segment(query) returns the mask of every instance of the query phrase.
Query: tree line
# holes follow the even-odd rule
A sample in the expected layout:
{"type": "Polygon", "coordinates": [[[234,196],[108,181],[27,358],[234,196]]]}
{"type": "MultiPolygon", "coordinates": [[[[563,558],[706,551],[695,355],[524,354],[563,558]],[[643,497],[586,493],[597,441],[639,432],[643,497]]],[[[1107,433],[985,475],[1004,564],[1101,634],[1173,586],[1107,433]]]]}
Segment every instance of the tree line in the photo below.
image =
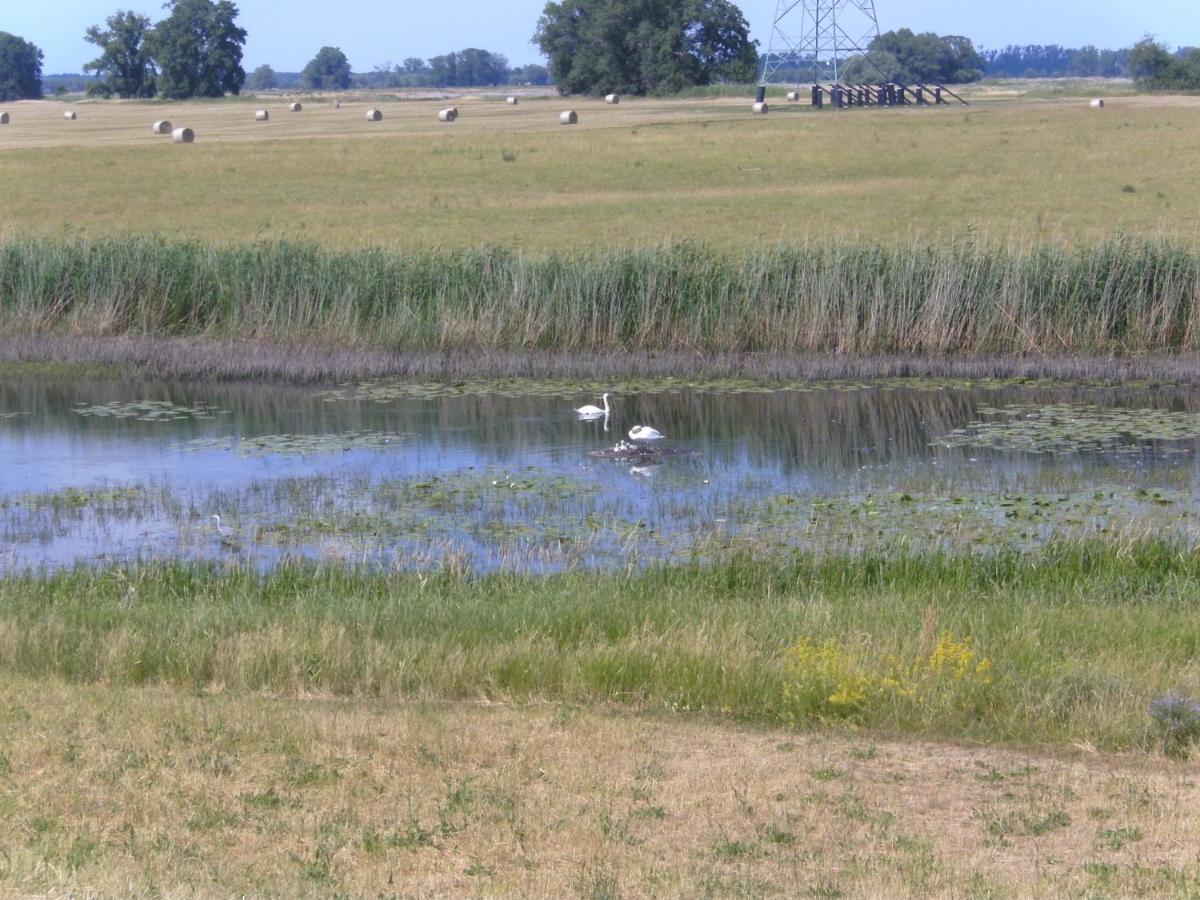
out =
{"type": "Polygon", "coordinates": [[[1116,50],[1100,49],[1090,45],[1079,48],[1069,48],[1057,45],[1010,45],[1000,49],[983,50],[981,54],[989,77],[1033,78],[1042,77],[1118,77],[1130,75],[1129,63],[1132,47],[1116,50]]]}
{"type": "Polygon", "coordinates": [[[411,57],[398,64],[382,63],[369,72],[353,72],[344,54],[337,48],[323,47],[301,72],[277,71],[269,65],[261,65],[248,75],[245,87],[250,90],[287,89],[336,90],[351,88],[380,89],[435,87],[493,86],[503,84],[548,84],[549,75],[545,67],[534,64],[511,68],[504,54],[475,48],[469,48],[426,59],[411,57]]]}
{"type": "MultiPolygon", "coordinates": [[[[424,60],[410,57],[397,67],[388,63],[367,74],[354,74],[342,49],[325,45],[299,73],[278,73],[269,65],[260,66],[247,76],[241,64],[247,32],[236,24],[238,9],[231,0],[167,0],[168,16],[156,24],[139,12],[120,10],[85,31],[85,39],[99,49],[99,55],[84,65],[82,79],[56,75],[55,82],[65,90],[68,80],[73,88],[85,81],[87,93],[104,97],[181,99],[239,94],[244,86],[256,91],[278,87],[334,91],[351,87],[447,87],[549,82],[548,71],[540,64],[511,68],[503,54],[471,47],[424,60]]],[[[0,101],[42,97],[42,50],[18,36],[0,32],[0,101]]]]}
{"type": "MultiPolygon", "coordinates": [[[[851,58],[839,69],[838,76],[847,82],[962,83],[988,78],[1097,77],[1133,77],[1141,89],[1200,90],[1200,48],[1182,48],[1173,52],[1167,46],[1148,37],[1132,47],[1115,50],[1102,49],[1089,45],[1077,49],[1054,45],[1026,45],[976,51],[969,38],[931,33],[917,34],[906,28],[884,33],[870,43],[868,53],[851,58]]],[[[835,77],[829,60],[818,63],[811,58],[793,54],[773,59],[776,79],[784,82],[827,81],[835,77]]],[[[760,57],[760,72],[766,57],[760,57]]]]}

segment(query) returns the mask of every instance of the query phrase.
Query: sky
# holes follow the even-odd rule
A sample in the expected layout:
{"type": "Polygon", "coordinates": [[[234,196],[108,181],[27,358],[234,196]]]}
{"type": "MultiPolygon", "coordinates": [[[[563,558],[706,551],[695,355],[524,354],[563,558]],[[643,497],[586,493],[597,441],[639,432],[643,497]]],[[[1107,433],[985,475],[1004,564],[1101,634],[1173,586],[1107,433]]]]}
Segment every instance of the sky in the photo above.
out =
{"type": "MultiPolygon", "coordinates": [[[[530,39],[546,0],[451,0],[417,3],[406,0],[241,0],[239,22],[248,33],[243,62],[247,72],[264,62],[279,71],[299,71],[323,45],[337,46],[346,53],[354,70],[362,72],[412,56],[424,58],[472,46],[503,53],[512,65],[543,61],[530,39]]],[[[900,28],[969,36],[977,47],[995,48],[1010,44],[1093,45],[1110,48],[1127,47],[1148,33],[1173,46],[1200,46],[1200,0],[1058,0],[874,0],[882,31],[900,28]]],[[[43,73],[76,72],[97,53],[82,37],[88,25],[99,24],[119,8],[132,8],[156,21],[164,16],[159,0],[143,3],[133,0],[0,0],[0,29],[21,36],[44,50],[43,73]]],[[[739,5],[765,51],[777,0],[740,0],[739,5]]]]}

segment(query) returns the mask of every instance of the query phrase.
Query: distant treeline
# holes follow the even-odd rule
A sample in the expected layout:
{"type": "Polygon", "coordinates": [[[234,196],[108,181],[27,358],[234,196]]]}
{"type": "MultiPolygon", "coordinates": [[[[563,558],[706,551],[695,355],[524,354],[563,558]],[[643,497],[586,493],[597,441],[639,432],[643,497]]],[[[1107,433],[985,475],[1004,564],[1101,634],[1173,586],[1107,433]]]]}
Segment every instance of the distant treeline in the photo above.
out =
{"type": "Polygon", "coordinates": [[[45,94],[83,93],[98,80],[97,76],[81,73],[55,73],[42,76],[42,87],[45,94]]]}
{"type": "MultiPolygon", "coordinates": [[[[842,80],[874,82],[878,80],[958,82],[989,78],[1114,77],[1138,78],[1140,86],[1167,89],[1200,89],[1200,49],[1185,47],[1174,51],[1148,38],[1135,46],[1114,50],[1089,46],[1070,48],[1057,45],[1010,45],[1000,49],[974,50],[966,37],[914,33],[906,29],[886,33],[871,43],[870,53],[845,60],[837,71],[842,80]]],[[[793,83],[834,80],[834,68],[828,59],[816,64],[810,55],[776,54],[769,69],[772,83],[793,83]]],[[[759,55],[758,71],[763,72],[766,54],[759,55]]]]}
{"type": "Polygon", "coordinates": [[[344,55],[340,58],[345,68],[345,76],[334,80],[313,78],[313,62],[302,72],[278,72],[268,65],[260,66],[249,74],[245,86],[247,90],[372,89],[479,87],[506,84],[548,85],[550,78],[546,67],[535,64],[511,67],[503,54],[477,48],[467,48],[427,59],[411,57],[398,64],[387,62],[379,65],[369,72],[351,72],[344,55]]]}
{"type": "MultiPolygon", "coordinates": [[[[549,85],[550,78],[546,67],[535,64],[513,67],[497,67],[483,76],[470,67],[449,67],[443,61],[448,57],[462,54],[450,54],[428,60],[411,59],[400,65],[386,64],[368,72],[352,72],[347,87],[351,89],[384,89],[430,87],[474,87],[510,84],[549,85]]],[[[283,90],[307,90],[303,72],[276,71],[268,65],[260,67],[247,75],[246,90],[278,89],[283,90]]],[[[45,94],[83,93],[94,87],[99,80],[97,76],[84,73],[52,73],[41,78],[45,94]]],[[[501,54],[492,54],[502,60],[501,54]]]]}
{"type": "Polygon", "coordinates": [[[1200,48],[1185,47],[1172,51],[1165,45],[1148,38],[1131,47],[1116,50],[1100,49],[1090,45],[1079,48],[1067,48],[1056,45],[1008,46],[1000,50],[984,50],[980,53],[986,64],[985,73],[986,77],[1134,77],[1142,87],[1169,89],[1200,89],[1200,48]]]}
{"type": "Polygon", "coordinates": [[[1131,48],[1115,50],[1099,49],[1090,45],[1079,48],[1068,48],[1057,45],[1010,45],[1001,49],[981,50],[987,77],[1035,78],[1042,77],[1127,77],[1131,75],[1130,64],[1131,48]]]}

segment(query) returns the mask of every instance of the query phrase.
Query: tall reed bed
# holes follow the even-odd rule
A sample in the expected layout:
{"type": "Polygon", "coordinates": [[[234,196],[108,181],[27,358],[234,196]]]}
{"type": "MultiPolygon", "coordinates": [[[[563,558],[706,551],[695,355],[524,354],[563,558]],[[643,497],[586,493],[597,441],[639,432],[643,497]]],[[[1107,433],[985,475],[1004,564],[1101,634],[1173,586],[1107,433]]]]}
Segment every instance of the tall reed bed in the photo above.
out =
{"type": "Polygon", "coordinates": [[[1012,247],[967,241],[943,246],[841,243],[770,246],[746,252],[727,252],[696,244],[530,255],[498,248],[437,252],[339,251],[285,241],[226,246],[127,235],[96,240],[23,237],[0,243],[0,325],[11,332],[307,339],[346,346],[412,350],[701,351],[709,353],[970,354],[1004,353],[1097,354],[1200,350],[1200,250],[1179,244],[1117,237],[1097,245],[1012,247]]]}

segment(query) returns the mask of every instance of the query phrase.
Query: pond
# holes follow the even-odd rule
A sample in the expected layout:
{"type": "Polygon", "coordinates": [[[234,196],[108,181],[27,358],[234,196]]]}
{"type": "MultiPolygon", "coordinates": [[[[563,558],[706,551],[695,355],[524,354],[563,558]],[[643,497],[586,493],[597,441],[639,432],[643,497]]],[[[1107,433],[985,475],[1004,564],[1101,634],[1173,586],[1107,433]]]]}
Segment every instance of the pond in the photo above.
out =
{"type": "Polygon", "coordinates": [[[935,547],[1028,547],[1058,535],[1169,534],[1195,541],[1197,452],[1200,447],[1200,390],[1166,385],[1094,386],[1052,383],[902,381],[793,384],[770,389],[731,382],[689,385],[668,381],[606,386],[508,382],[447,385],[382,382],[326,388],[9,378],[0,388],[0,569],[50,568],[78,563],[162,558],[207,559],[264,567],[295,557],[419,570],[447,566],[545,572],[577,567],[631,568],[659,561],[712,561],[730,553],[849,552],[935,547]],[[652,425],[667,436],[635,455],[609,453],[635,424],[652,425]],[[581,422],[572,408],[599,401],[600,390],[612,390],[612,416],[581,422]]]}

